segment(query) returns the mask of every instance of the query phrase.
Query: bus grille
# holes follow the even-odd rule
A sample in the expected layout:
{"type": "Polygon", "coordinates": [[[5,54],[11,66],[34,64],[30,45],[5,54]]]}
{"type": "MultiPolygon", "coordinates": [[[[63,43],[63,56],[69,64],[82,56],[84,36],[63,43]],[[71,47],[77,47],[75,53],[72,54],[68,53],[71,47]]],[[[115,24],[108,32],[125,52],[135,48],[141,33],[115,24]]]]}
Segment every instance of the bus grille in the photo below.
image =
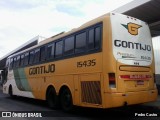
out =
{"type": "Polygon", "coordinates": [[[95,104],[102,104],[101,92],[100,81],[82,81],[81,84],[82,102],[90,103],[95,104]]]}

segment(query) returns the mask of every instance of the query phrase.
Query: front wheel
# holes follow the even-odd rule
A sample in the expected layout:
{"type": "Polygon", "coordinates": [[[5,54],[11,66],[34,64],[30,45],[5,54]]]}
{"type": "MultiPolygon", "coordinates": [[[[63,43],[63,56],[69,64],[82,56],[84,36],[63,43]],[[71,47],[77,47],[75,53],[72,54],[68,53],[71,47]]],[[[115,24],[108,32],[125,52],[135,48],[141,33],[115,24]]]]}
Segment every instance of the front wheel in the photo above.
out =
{"type": "Polygon", "coordinates": [[[10,97],[14,98],[12,86],[9,86],[9,93],[10,97]]]}
{"type": "Polygon", "coordinates": [[[60,100],[62,109],[67,112],[68,112],[72,111],[73,107],[73,102],[71,93],[69,89],[67,88],[63,90],[60,96],[60,100]]]}

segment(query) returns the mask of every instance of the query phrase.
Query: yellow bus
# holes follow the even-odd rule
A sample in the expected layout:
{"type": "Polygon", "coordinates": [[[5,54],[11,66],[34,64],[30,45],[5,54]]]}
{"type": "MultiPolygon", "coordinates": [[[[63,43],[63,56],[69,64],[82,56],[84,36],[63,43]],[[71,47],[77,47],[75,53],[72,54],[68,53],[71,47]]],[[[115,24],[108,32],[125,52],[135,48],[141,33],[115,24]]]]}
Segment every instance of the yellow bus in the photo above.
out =
{"type": "Polygon", "coordinates": [[[49,38],[32,47],[8,57],[6,64],[7,74],[7,79],[3,85],[3,92],[7,94],[27,97],[37,99],[46,100],[51,108],[56,108],[60,105],[65,112],[70,110],[75,106],[102,108],[109,108],[127,105],[138,104],[157,100],[157,90],[155,85],[154,74],[155,73],[154,66],[154,59],[150,31],[147,23],[132,17],[115,13],[109,13],[90,21],[77,28],[65,33],[60,34],[49,38]]]}

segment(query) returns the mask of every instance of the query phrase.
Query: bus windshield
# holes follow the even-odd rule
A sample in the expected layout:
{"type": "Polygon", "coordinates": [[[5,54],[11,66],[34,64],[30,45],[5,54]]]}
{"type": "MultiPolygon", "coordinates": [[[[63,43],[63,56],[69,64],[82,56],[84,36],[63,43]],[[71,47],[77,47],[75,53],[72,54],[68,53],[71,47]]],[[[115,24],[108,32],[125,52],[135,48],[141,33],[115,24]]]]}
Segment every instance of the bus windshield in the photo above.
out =
{"type": "Polygon", "coordinates": [[[115,59],[119,61],[120,63],[124,63],[130,65],[135,65],[146,66],[151,64],[152,62],[153,57],[152,54],[152,47],[150,30],[149,29],[148,24],[138,19],[128,16],[123,15],[121,14],[117,14],[111,13],[111,17],[112,35],[112,40],[113,52],[115,59]],[[137,63],[138,60],[138,65],[137,63]]]}

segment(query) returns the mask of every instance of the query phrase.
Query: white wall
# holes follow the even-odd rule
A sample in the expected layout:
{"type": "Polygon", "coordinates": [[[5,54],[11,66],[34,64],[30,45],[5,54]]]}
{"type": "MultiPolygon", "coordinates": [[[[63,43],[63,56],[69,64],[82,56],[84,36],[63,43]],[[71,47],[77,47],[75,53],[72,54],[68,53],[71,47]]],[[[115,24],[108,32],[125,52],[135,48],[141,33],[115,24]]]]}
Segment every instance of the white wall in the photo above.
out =
{"type": "Polygon", "coordinates": [[[152,38],[152,41],[154,50],[155,64],[155,70],[156,74],[160,74],[160,36],[152,38]]]}

